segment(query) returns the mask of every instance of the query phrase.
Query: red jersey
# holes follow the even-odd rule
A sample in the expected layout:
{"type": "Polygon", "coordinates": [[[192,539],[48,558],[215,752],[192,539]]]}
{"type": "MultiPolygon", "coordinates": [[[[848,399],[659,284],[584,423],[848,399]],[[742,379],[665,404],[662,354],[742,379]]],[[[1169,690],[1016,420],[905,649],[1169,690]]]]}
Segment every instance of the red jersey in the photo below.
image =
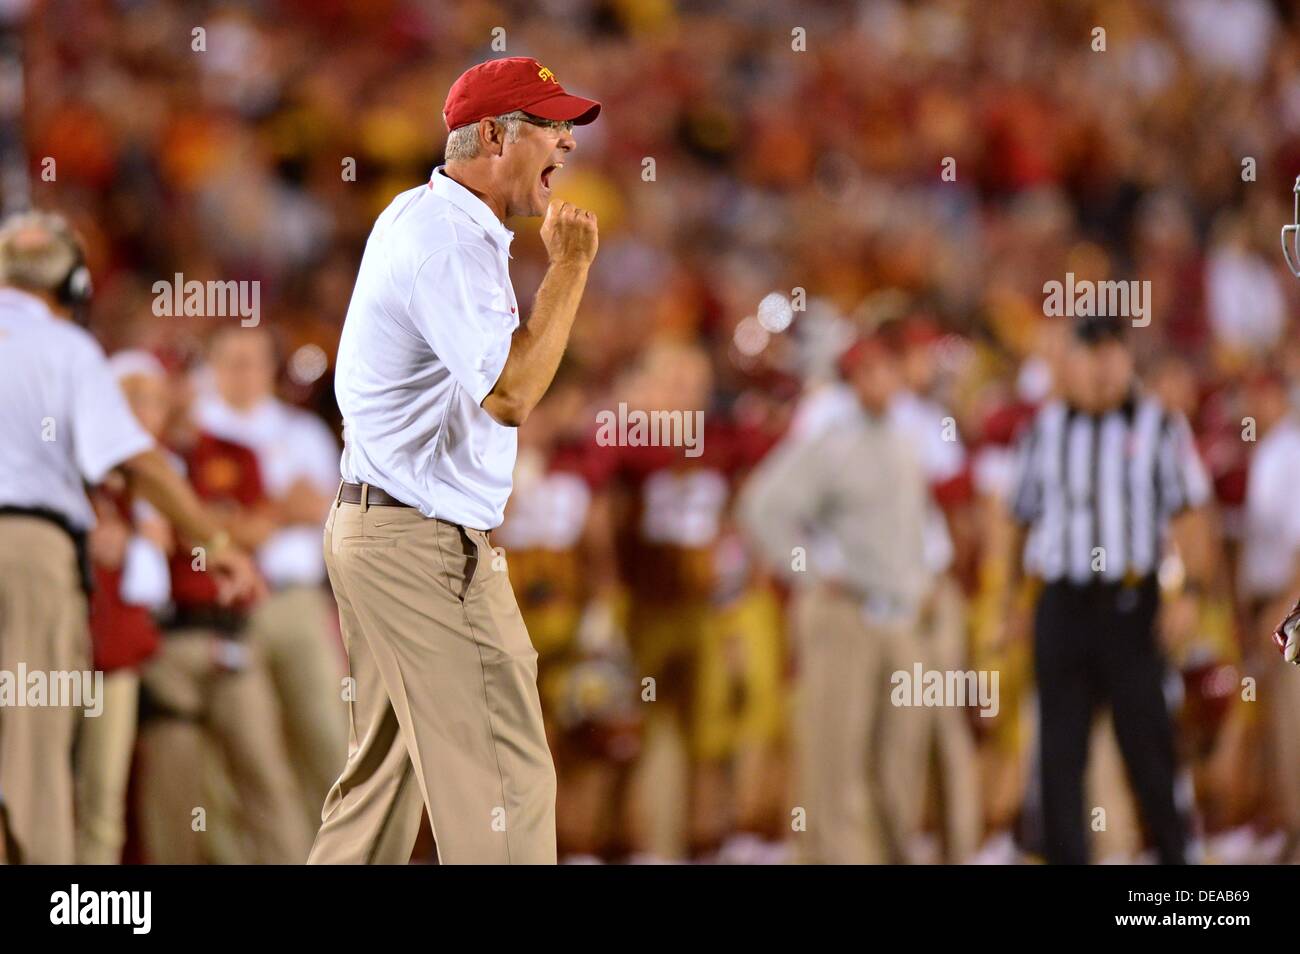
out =
{"type": "Polygon", "coordinates": [[[630,492],[632,502],[620,524],[618,541],[621,570],[635,600],[648,601],[707,600],[713,595],[717,581],[714,551],[729,515],[729,506],[739,478],[767,451],[773,440],[768,434],[715,417],[706,422],[699,456],[686,456],[686,448],[677,446],[632,446],[602,449],[608,478],[630,492]]]}
{"type": "MultiPolygon", "coordinates": [[[[256,455],[245,446],[201,432],[197,441],[183,456],[190,483],[199,498],[211,504],[251,508],[266,500],[256,455]]],[[[196,542],[180,538],[170,563],[173,601],[178,609],[208,609],[218,607],[216,580],[208,572],[194,569],[197,556],[193,552],[196,542]]]]}
{"type": "MultiPolygon", "coordinates": [[[[95,563],[93,570],[95,587],[90,600],[89,623],[95,669],[107,672],[135,666],[152,656],[159,646],[160,633],[148,607],[126,603],[120,595],[124,566],[110,567],[95,563]]],[[[113,507],[130,527],[135,527],[131,495],[127,492],[113,492],[101,487],[92,492],[95,497],[113,507]]]]}

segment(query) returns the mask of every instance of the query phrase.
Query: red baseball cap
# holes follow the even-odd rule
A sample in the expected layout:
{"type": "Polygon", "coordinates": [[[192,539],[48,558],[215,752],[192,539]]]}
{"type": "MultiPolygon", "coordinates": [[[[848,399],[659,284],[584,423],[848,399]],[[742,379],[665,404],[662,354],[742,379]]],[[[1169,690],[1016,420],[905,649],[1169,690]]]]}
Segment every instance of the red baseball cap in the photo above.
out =
{"type": "Polygon", "coordinates": [[[859,335],[842,353],[837,361],[840,377],[848,379],[864,364],[874,361],[889,361],[897,356],[896,342],[888,335],[878,330],[859,335]]]}
{"type": "Polygon", "coordinates": [[[483,118],[501,115],[517,110],[524,110],[543,119],[572,122],[576,125],[588,124],[596,119],[601,107],[599,102],[567,93],[552,72],[532,57],[511,57],[487,61],[468,69],[450,87],[443,110],[444,121],[449,131],[478,121],[483,118]]]}

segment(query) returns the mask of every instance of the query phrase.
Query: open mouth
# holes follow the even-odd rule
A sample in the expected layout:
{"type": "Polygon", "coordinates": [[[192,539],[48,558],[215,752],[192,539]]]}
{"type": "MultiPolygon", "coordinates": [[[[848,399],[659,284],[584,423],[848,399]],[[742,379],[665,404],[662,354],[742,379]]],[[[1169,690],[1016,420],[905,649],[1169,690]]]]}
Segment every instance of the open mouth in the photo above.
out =
{"type": "Polygon", "coordinates": [[[545,189],[549,190],[551,185],[551,177],[563,167],[563,163],[559,163],[549,165],[543,169],[540,175],[541,184],[545,189]]]}

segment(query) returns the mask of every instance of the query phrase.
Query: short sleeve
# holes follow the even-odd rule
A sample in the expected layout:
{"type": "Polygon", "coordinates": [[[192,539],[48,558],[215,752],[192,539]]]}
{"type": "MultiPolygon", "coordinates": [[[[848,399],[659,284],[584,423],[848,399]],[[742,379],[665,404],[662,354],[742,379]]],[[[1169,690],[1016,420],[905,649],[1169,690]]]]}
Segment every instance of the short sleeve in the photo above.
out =
{"type": "Polygon", "coordinates": [[[966,450],[959,436],[955,434],[955,424],[949,426],[947,417],[939,417],[923,432],[924,450],[923,465],[929,482],[933,485],[940,485],[960,477],[966,467],[966,450]]]}
{"type": "Polygon", "coordinates": [[[70,427],[76,464],[86,483],[99,484],[111,470],[130,458],[155,447],[155,441],[138,422],[97,344],[84,342],[81,361],[70,362],[70,427]]]}
{"type": "Polygon", "coordinates": [[[1191,430],[1185,418],[1179,413],[1169,413],[1161,429],[1157,463],[1159,478],[1161,509],[1166,516],[1173,516],[1185,510],[1205,505],[1210,496],[1210,481],[1197,451],[1191,430]]]}
{"type": "Polygon", "coordinates": [[[337,491],[340,478],[339,449],[333,435],[324,423],[304,411],[296,422],[298,461],[301,475],[311,482],[319,491],[332,495],[337,491]]]}
{"type": "Polygon", "coordinates": [[[170,590],[170,572],[166,554],[151,541],[139,535],[133,535],[128,543],[123,565],[119,594],[123,602],[132,605],[144,606],[155,610],[160,608],[166,603],[170,590]]]}
{"type": "Polygon", "coordinates": [[[506,275],[502,276],[490,253],[464,244],[443,248],[426,258],[416,271],[408,311],[418,331],[456,380],[479,405],[495,385],[508,357],[513,333],[518,324],[506,275]]]}

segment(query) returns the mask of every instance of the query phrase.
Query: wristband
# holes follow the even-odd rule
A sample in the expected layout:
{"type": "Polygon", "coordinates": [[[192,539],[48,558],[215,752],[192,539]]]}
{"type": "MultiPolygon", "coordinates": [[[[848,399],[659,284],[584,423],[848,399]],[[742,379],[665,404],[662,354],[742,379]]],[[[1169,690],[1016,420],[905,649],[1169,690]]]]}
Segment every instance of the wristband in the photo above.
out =
{"type": "Polygon", "coordinates": [[[209,559],[219,554],[229,548],[232,542],[230,535],[224,528],[216,532],[204,545],[204,549],[209,559]]]}

